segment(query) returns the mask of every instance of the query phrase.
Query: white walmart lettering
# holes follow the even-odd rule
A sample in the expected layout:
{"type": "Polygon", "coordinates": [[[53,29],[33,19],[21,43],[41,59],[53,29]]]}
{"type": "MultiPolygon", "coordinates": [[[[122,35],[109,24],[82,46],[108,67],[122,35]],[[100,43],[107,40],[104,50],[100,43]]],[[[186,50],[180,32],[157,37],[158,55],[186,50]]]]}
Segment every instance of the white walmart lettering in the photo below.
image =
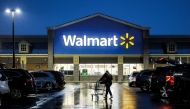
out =
{"type": "Polygon", "coordinates": [[[85,36],[84,34],[83,38],[79,37],[78,38],[75,34],[73,37],[70,35],[69,34],[67,38],[64,34],[63,37],[63,39],[65,46],[70,46],[68,45],[73,46],[112,46],[113,43],[113,46],[118,46],[117,41],[118,39],[115,35],[111,38],[87,38],[86,34],[85,36]]]}

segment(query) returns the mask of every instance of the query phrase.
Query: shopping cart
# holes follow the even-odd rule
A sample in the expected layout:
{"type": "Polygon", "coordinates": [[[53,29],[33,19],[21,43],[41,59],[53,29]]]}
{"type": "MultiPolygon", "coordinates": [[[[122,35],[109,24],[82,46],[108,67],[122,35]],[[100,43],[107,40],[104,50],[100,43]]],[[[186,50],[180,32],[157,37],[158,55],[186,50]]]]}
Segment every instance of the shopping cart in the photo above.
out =
{"type": "Polygon", "coordinates": [[[93,100],[93,96],[96,96],[97,100],[99,99],[99,95],[104,95],[105,87],[105,85],[104,84],[100,84],[99,80],[97,81],[96,82],[94,85],[91,85],[91,89],[92,89],[94,93],[91,94],[93,100]]]}

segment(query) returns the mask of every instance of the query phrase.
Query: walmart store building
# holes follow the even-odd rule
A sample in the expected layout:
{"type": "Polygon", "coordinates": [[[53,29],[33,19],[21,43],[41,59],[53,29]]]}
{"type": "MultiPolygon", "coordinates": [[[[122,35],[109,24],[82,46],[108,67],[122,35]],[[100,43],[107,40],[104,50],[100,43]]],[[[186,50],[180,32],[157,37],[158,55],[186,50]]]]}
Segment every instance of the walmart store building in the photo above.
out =
{"type": "MultiPolygon", "coordinates": [[[[140,26],[105,15],[100,13],[97,13],[92,15],[57,26],[47,27],[47,35],[27,35],[23,36],[15,35],[15,60],[17,68],[21,68],[26,69],[30,71],[48,70],[53,70],[62,71],[65,73],[67,81],[97,81],[106,70],[113,74],[114,81],[127,81],[130,74],[134,71],[139,71],[143,69],[151,69],[156,68],[152,60],[163,57],[169,57],[173,59],[178,60],[189,63],[190,57],[190,35],[176,35],[178,36],[170,35],[158,35],[154,36],[149,34],[150,27],[144,27],[140,26]]],[[[8,68],[11,68],[13,62],[12,53],[12,35],[0,35],[0,63],[1,63],[8,68]]]]}
{"type": "Polygon", "coordinates": [[[130,73],[134,71],[138,71],[148,67],[149,63],[147,47],[148,44],[147,39],[149,36],[149,27],[143,27],[123,21],[101,14],[97,13],[97,14],[92,15],[61,25],[53,27],[47,27],[48,31],[48,69],[60,70],[64,70],[66,74],[71,70],[73,70],[73,76],[67,76],[67,80],[76,81],[85,81],[98,80],[103,73],[107,70],[113,74],[115,81],[123,81],[130,73]]]}

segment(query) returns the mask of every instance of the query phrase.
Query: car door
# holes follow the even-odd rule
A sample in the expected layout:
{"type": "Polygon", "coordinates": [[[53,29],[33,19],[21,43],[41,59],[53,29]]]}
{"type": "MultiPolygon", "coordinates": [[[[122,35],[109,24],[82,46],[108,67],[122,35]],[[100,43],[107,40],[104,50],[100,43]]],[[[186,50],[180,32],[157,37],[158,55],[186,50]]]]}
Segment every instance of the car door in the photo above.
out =
{"type": "Polygon", "coordinates": [[[8,84],[8,79],[1,71],[0,73],[0,95],[3,94],[10,93],[10,90],[8,84]]]}
{"type": "Polygon", "coordinates": [[[8,80],[8,84],[10,88],[11,89],[15,88],[19,88],[19,89],[23,87],[24,83],[22,80],[22,75],[18,72],[17,71],[5,70],[6,71],[1,71],[7,76],[8,80]]]}

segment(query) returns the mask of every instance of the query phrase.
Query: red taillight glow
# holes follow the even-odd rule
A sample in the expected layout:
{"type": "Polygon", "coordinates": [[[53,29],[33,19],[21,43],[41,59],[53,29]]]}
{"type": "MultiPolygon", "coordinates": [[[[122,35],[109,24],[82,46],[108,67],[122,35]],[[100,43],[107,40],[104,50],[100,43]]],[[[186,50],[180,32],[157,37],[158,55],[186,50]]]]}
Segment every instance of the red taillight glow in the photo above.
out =
{"type": "Polygon", "coordinates": [[[33,82],[33,79],[26,79],[26,82],[33,82]]]}
{"type": "Polygon", "coordinates": [[[63,81],[64,79],[63,75],[62,77],[61,77],[63,81]]]}
{"type": "Polygon", "coordinates": [[[166,76],[166,82],[169,82],[171,84],[169,85],[174,85],[174,76],[166,76]]]}
{"type": "Polygon", "coordinates": [[[151,78],[156,78],[156,76],[152,76],[151,78]]]}

